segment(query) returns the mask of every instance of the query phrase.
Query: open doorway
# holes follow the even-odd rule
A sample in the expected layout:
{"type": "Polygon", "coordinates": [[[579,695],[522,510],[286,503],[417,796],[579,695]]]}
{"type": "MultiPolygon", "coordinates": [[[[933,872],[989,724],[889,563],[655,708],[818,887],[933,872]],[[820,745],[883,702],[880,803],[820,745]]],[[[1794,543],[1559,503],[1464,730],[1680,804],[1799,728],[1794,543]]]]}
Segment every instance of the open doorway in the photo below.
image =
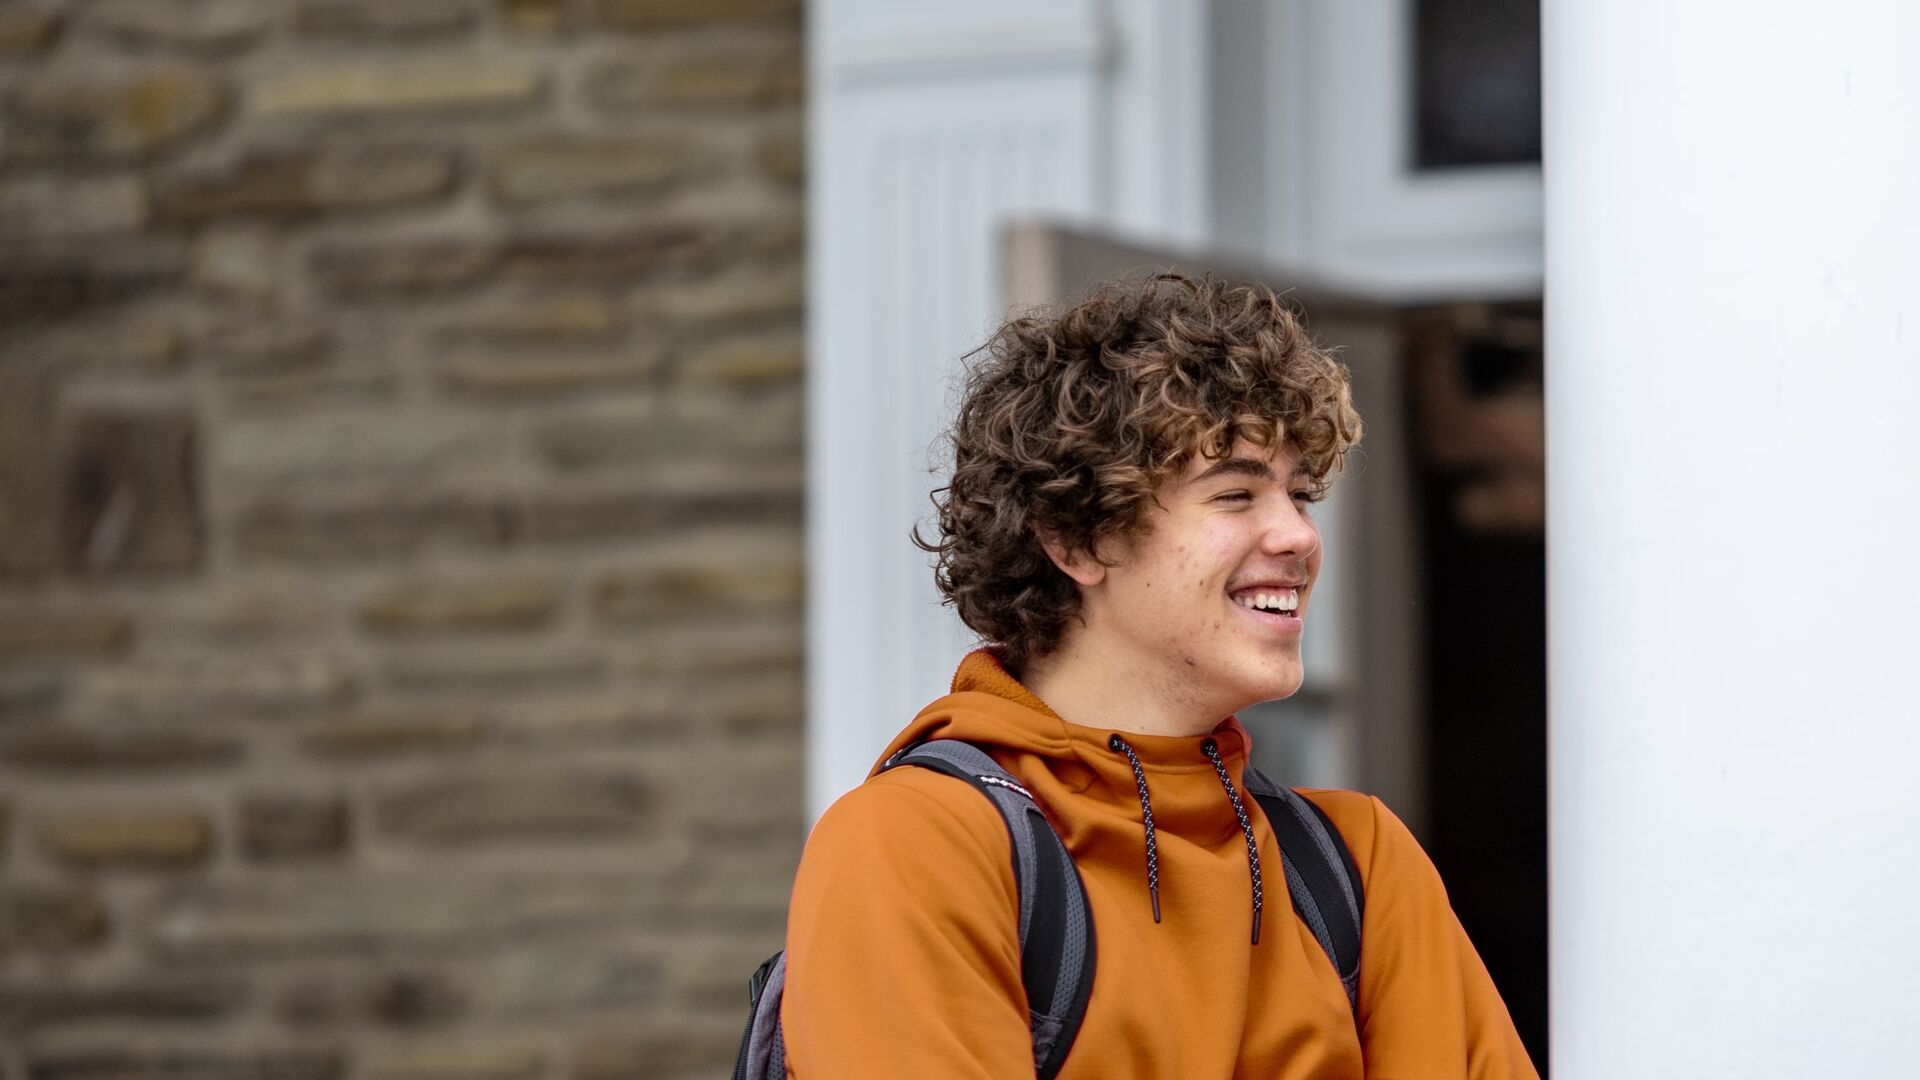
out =
{"type": "Polygon", "coordinates": [[[1453,906],[1496,982],[1532,1058],[1544,1068],[1547,1058],[1546,796],[1546,627],[1541,319],[1538,302],[1492,306],[1460,305],[1418,312],[1409,320],[1410,404],[1421,537],[1424,787],[1427,798],[1423,841],[1447,884],[1453,906]]]}

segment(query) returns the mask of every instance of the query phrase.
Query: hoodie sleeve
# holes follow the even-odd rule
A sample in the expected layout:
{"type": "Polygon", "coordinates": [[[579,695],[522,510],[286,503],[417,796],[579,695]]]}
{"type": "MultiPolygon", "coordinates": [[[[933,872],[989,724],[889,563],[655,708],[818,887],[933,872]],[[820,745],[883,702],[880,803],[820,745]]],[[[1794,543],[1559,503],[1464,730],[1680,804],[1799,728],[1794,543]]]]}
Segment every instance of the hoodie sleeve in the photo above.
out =
{"type": "Polygon", "coordinates": [[[1312,792],[1315,799],[1340,828],[1361,868],[1365,898],[1359,1016],[1367,1080],[1538,1080],[1538,1076],[1487,971],[1452,910],[1438,872],[1405,825],[1376,798],[1343,792],[1312,792]]]}
{"type": "Polygon", "coordinates": [[[1017,924],[1018,896],[1005,827],[991,804],[961,782],[925,769],[898,769],[878,776],[837,801],[814,827],[801,860],[789,909],[787,973],[781,1009],[789,1076],[804,1080],[914,1077],[929,1080],[1034,1076],[1031,1041],[1021,980],[1017,924]]]}

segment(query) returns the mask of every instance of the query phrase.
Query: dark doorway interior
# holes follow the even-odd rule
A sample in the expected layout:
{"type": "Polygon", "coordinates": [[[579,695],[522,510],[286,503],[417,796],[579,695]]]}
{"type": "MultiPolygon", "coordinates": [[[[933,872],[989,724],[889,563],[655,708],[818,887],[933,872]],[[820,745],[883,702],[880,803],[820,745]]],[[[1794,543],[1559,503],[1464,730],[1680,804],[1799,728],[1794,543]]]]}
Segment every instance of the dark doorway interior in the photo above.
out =
{"type": "Polygon", "coordinates": [[[1543,541],[1538,537],[1469,536],[1448,528],[1449,514],[1431,514],[1428,533],[1428,784],[1432,857],[1446,880],[1454,907],[1488,967],[1535,1062],[1544,1070],[1546,1046],[1545,606],[1543,541]]]}
{"type": "MultiPolygon", "coordinates": [[[[1464,330],[1457,321],[1414,350],[1415,362],[1442,365],[1451,377],[1439,408],[1429,399],[1411,410],[1421,418],[1424,577],[1428,834],[1422,838],[1446,882],[1455,910],[1488,967],[1537,1066],[1545,1073],[1547,1059],[1545,542],[1533,495],[1513,495],[1538,464],[1526,439],[1485,440],[1491,416],[1526,416],[1526,398],[1539,399],[1540,355],[1532,340],[1538,308],[1480,314],[1464,330]],[[1488,512],[1490,492],[1505,492],[1505,511],[1488,512]],[[1462,442],[1447,430],[1457,425],[1477,429],[1462,442]]],[[[1434,394],[1437,380],[1420,379],[1416,393],[1434,394]]]]}

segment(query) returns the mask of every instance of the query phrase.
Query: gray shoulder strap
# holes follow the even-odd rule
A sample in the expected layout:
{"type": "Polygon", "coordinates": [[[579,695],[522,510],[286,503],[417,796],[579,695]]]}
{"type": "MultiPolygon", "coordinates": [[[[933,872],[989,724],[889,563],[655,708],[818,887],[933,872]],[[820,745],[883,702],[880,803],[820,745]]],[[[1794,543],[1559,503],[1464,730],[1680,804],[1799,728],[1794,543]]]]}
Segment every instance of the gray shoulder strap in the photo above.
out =
{"type": "Polygon", "coordinates": [[[909,746],[890,758],[883,768],[912,765],[945,773],[971,784],[992,802],[1008,829],[1019,900],[1018,929],[1022,955],[1022,979],[1028,998],[1038,1080],[1053,1080],[1074,1040],[1093,984],[1095,945],[1090,910],[1078,872],[1062,841],[1029,792],[982,749],[966,742],[942,739],[909,746]]]}

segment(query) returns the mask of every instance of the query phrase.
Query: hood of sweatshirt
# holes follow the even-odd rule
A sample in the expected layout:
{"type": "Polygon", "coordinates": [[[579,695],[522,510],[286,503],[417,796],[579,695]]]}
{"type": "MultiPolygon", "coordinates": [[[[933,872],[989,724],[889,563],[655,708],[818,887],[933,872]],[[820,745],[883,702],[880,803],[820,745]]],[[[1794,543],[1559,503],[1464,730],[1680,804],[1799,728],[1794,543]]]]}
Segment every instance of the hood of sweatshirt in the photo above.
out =
{"type": "Polygon", "coordinates": [[[1112,728],[1084,726],[1064,720],[1006,670],[995,651],[986,648],[967,655],[956,672],[950,693],[926,707],[890,744],[872,770],[877,775],[897,751],[929,739],[959,739],[978,745],[1028,788],[1086,874],[1105,868],[1137,876],[1138,904],[1157,923],[1178,910],[1206,910],[1216,922],[1221,911],[1210,894],[1217,891],[1224,876],[1239,883],[1235,889],[1256,942],[1264,901],[1259,854],[1250,816],[1259,812],[1242,792],[1251,739],[1236,718],[1228,717],[1203,736],[1155,736],[1124,732],[1124,717],[1112,728]],[[1184,883],[1175,868],[1195,865],[1202,864],[1184,883]]]}

